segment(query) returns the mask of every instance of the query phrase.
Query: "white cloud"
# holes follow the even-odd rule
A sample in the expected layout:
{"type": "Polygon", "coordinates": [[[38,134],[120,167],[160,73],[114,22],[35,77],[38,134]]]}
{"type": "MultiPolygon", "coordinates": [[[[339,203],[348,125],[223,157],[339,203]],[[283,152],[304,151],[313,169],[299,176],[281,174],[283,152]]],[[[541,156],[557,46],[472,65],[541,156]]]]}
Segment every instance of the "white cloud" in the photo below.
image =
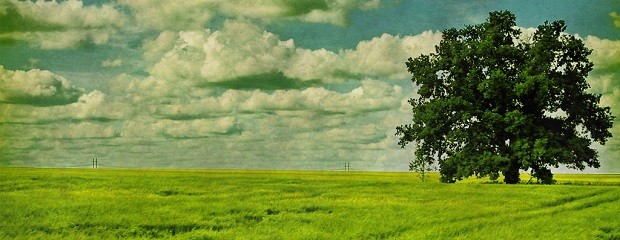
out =
{"type": "MultiPolygon", "coordinates": [[[[4,120],[13,123],[32,123],[12,125],[3,133],[12,139],[21,139],[6,144],[7,151],[28,151],[23,156],[35,156],[46,155],[45,166],[55,163],[50,159],[60,159],[64,156],[89,159],[93,155],[106,155],[106,162],[119,161],[119,166],[149,166],[196,167],[217,162],[216,167],[240,165],[254,168],[269,167],[301,169],[306,168],[316,169],[337,167],[333,159],[354,162],[364,158],[364,163],[353,164],[360,169],[392,169],[399,169],[398,161],[390,165],[385,158],[376,167],[373,161],[383,155],[382,151],[399,151],[391,138],[394,120],[384,120],[386,114],[392,116],[402,97],[402,90],[397,86],[391,86],[383,81],[365,80],[352,90],[345,92],[330,91],[321,87],[308,88],[303,90],[277,90],[272,92],[233,90],[228,90],[219,95],[203,96],[196,95],[168,98],[154,96],[141,98],[114,96],[95,91],[82,95],[76,103],[45,108],[19,105],[0,105],[0,112],[11,112],[4,120]],[[252,159],[270,159],[266,166],[252,159]],[[70,149],[62,148],[68,144],[75,147],[70,149]],[[25,148],[37,150],[20,150],[16,148],[25,148]],[[160,162],[152,159],[165,159],[160,162]]],[[[129,82],[145,80],[153,77],[122,80],[129,82]]]]}
{"type": "Polygon", "coordinates": [[[242,22],[233,22],[229,21],[224,24],[223,30],[212,33],[205,41],[204,48],[205,60],[200,72],[208,81],[215,82],[242,76],[279,71],[287,67],[289,61],[294,52],[294,43],[292,40],[282,41],[274,34],[264,31],[253,25],[242,22]]]}
{"type": "Polygon", "coordinates": [[[0,64],[0,102],[36,105],[57,105],[68,104],[76,101],[84,92],[84,90],[76,88],[69,83],[65,78],[45,70],[34,69],[27,71],[19,71],[6,70],[0,64]]]}
{"type": "Polygon", "coordinates": [[[124,98],[112,98],[99,91],[96,90],[82,95],[74,103],[63,105],[48,106],[17,104],[0,104],[0,113],[2,113],[2,122],[13,123],[43,124],[47,123],[66,122],[85,122],[89,121],[100,122],[111,122],[130,118],[138,115],[139,111],[143,111],[140,107],[136,106],[134,102],[124,98]]]}
{"type": "Polygon", "coordinates": [[[418,35],[401,37],[388,34],[358,43],[355,49],[350,49],[342,50],[336,53],[323,49],[317,50],[297,49],[296,55],[292,59],[290,68],[284,70],[285,74],[292,77],[304,79],[319,79],[329,82],[337,82],[351,78],[370,78],[405,79],[409,76],[404,64],[409,57],[416,57],[422,54],[426,54],[434,52],[434,46],[439,43],[442,33],[427,31],[418,35]]]}
{"type": "Polygon", "coordinates": [[[349,64],[348,69],[351,73],[374,77],[385,77],[395,79],[402,79],[407,78],[408,74],[404,66],[406,61],[409,57],[416,57],[422,54],[426,54],[434,52],[434,46],[438,44],[441,39],[441,34],[437,32],[426,31],[419,35],[413,36],[400,37],[387,34],[374,38],[369,41],[363,41],[358,44],[355,50],[348,50],[341,53],[344,57],[344,62],[349,64]]]}
{"type": "Polygon", "coordinates": [[[196,30],[204,28],[216,15],[222,15],[233,18],[247,18],[264,20],[289,19],[298,19],[302,21],[328,23],[345,26],[348,22],[348,16],[351,11],[358,10],[366,10],[378,8],[380,0],[349,0],[327,1],[305,0],[290,1],[276,0],[240,0],[236,1],[220,0],[192,0],[175,2],[162,0],[120,0],[121,3],[131,8],[132,12],[140,26],[158,30],[196,30]]]}
{"type": "Polygon", "coordinates": [[[117,29],[125,25],[126,20],[124,15],[109,4],[105,4],[98,6],[84,6],[82,1],[73,0],[60,2],[52,1],[13,1],[8,2],[15,8],[16,12],[7,12],[4,14],[13,14],[9,17],[23,22],[14,23],[17,29],[0,34],[0,38],[6,38],[30,42],[34,45],[46,49],[59,49],[75,47],[81,44],[95,44],[97,45],[107,43],[113,34],[115,34],[117,29]]]}
{"type": "MultiPolygon", "coordinates": [[[[237,2],[225,1],[219,1],[219,8],[221,12],[229,16],[263,19],[268,20],[282,18],[288,18],[299,19],[303,21],[328,23],[340,25],[345,25],[348,13],[354,9],[368,9],[372,7],[368,5],[368,1],[364,0],[317,1],[313,0],[286,1],[276,0],[242,0],[237,2]]],[[[377,2],[376,0],[371,2],[377,2]]]]}
{"type": "Polygon", "coordinates": [[[215,134],[226,134],[233,130],[235,126],[235,118],[230,116],[221,118],[209,119],[183,120],[155,120],[147,118],[138,118],[130,120],[124,123],[124,128],[121,136],[127,138],[197,138],[213,136],[215,134]]]}
{"type": "MultiPolygon", "coordinates": [[[[393,126],[385,126],[386,122],[382,120],[386,113],[371,113],[362,117],[346,114],[324,114],[307,111],[289,111],[287,112],[277,112],[273,114],[262,114],[240,115],[238,121],[243,131],[234,142],[253,144],[266,148],[273,152],[281,152],[283,148],[300,149],[314,151],[321,151],[321,149],[329,149],[334,152],[340,149],[397,149],[396,140],[390,144],[385,141],[394,133],[393,126]]],[[[354,154],[346,157],[355,158],[354,154]]]]}
{"type": "Polygon", "coordinates": [[[178,32],[166,31],[162,31],[158,36],[158,37],[152,40],[148,40],[143,44],[144,57],[147,61],[152,62],[157,62],[161,58],[169,51],[174,48],[176,42],[179,37],[178,32]]]}
{"type": "Polygon", "coordinates": [[[96,90],[86,94],[82,95],[77,102],[65,107],[65,113],[57,115],[70,119],[83,119],[100,118],[117,119],[121,118],[126,114],[121,114],[122,111],[126,111],[130,106],[115,102],[106,101],[106,95],[98,90],[96,90]],[[117,107],[123,107],[119,109],[114,109],[117,107]]]}
{"type": "Polygon", "coordinates": [[[110,94],[122,97],[128,97],[137,102],[154,101],[172,97],[182,97],[205,96],[210,91],[207,89],[194,88],[187,80],[180,77],[165,80],[160,77],[152,77],[154,76],[142,77],[134,76],[126,74],[121,74],[110,81],[108,85],[109,85],[110,94]]]}
{"type": "Polygon", "coordinates": [[[620,111],[620,87],[615,87],[612,92],[608,92],[602,95],[600,105],[610,107],[612,112],[616,117],[615,123],[613,127],[609,129],[614,137],[610,138],[607,142],[605,146],[599,146],[598,149],[601,161],[602,168],[611,169],[616,173],[620,171],[620,167],[617,163],[617,158],[620,154],[620,139],[617,137],[620,136],[620,122],[618,118],[620,111]]]}
{"type": "Polygon", "coordinates": [[[205,59],[205,54],[202,48],[206,37],[210,35],[210,31],[197,31],[179,32],[176,36],[175,44],[163,54],[158,54],[161,44],[167,45],[162,38],[167,38],[165,34],[160,36],[160,38],[148,46],[150,48],[145,51],[149,54],[147,57],[161,55],[161,57],[148,71],[152,76],[165,81],[178,82],[182,82],[191,81],[195,83],[202,81],[201,71],[202,63],[205,59]]]}
{"type": "Polygon", "coordinates": [[[45,31],[23,32],[13,32],[0,34],[0,38],[8,38],[16,40],[31,42],[30,43],[34,46],[46,49],[60,49],[71,48],[83,45],[93,44],[100,45],[108,42],[112,34],[116,31],[112,29],[66,29],[68,30],[56,31],[45,31]]]}
{"type": "Polygon", "coordinates": [[[265,19],[286,18],[293,18],[309,22],[328,23],[343,26],[348,24],[348,16],[351,11],[356,10],[369,10],[379,7],[380,0],[349,0],[327,1],[306,0],[298,1],[280,1],[268,0],[258,1],[247,0],[238,2],[222,1],[221,11],[230,15],[265,19]]]}
{"type": "Polygon", "coordinates": [[[122,64],[122,59],[116,59],[114,60],[108,59],[103,61],[102,60],[101,66],[104,67],[120,67],[122,64]]]}
{"type": "Polygon", "coordinates": [[[120,3],[129,6],[138,24],[143,27],[159,30],[172,30],[195,29],[202,29],[205,24],[209,22],[215,13],[212,5],[217,1],[205,0],[171,1],[163,0],[121,0],[120,3]]]}
{"type": "MultiPolygon", "coordinates": [[[[616,87],[613,91],[607,94],[601,96],[601,103],[600,105],[604,106],[608,106],[612,109],[612,113],[616,114],[617,115],[620,111],[620,88],[616,87]]],[[[620,129],[620,126],[615,126],[615,129],[620,129]]]]}
{"type": "Polygon", "coordinates": [[[302,111],[344,113],[356,114],[364,112],[379,111],[398,108],[402,97],[402,89],[398,86],[390,86],[383,82],[372,80],[365,80],[360,87],[346,93],[341,93],[318,87],[314,87],[301,90],[277,90],[272,93],[268,93],[257,90],[252,91],[228,90],[218,97],[206,97],[199,99],[191,99],[158,106],[154,113],[168,118],[191,117],[195,118],[234,113],[252,113],[286,111],[302,111]]]}
{"type": "Polygon", "coordinates": [[[210,135],[214,133],[225,134],[232,130],[235,125],[235,118],[230,116],[217,119],[202,119],[186,121],[169,121],[167,120],[163,122],[166,126],[165,133],[175,138],[188,138],[201,137],[210,135]]]}
{"type": "Polygon", "coordinates": [[[369,123],[360,126],[356,126],[353,128],[347,128],[343,126],[340,128],[333,128],[328,130],[321,134],[320,138],[325,139],[330,139],[327,141],[340,142],[363,142],[361,143],[371,142],[378,138],[385,138],[384,129],[380,129],[377,125],[369,123]]]}
{"type": "Polygon", "coordinates": [[[616,12],[614,11],[609,14],[613,21],[614,26],[618,28],[620,28],[620,15],[616,12]]]}
{"type": "Polygon", "coordinates": [[[191,81],[196,85],[234,80],[240,77],[279,73],[285,77],[299,81],[320,80],[327,83],[339,82],[352,79],[378,78],[389,79],[408,79],[408,74],[404,65],[407,58],[429,53],[434,51],[434,47],[441,38],[441,33],[428,31],[415,36],[400,37],[387,34],[359,43],[356,48],[334,52],[323,49],[311,50],[296,47],[293,40],[282,41],[275,35],[245,21],[226,21],[222,30],[182,31],[178,33],[164,32],[156,39],[145,44],[145,59],[156,63],[149,70],[152,76],[168,81],[180,82],[191,81]]]}
{"type": "MultiPolygon", "coordinates": [[[[584,40],[586,47],[593,49],[590,59],[594,64],[594,68],[587,80],[591,87],[590,91],[596,94],[601,94],[600,106],[610,107],[613,115],[617,116],[620,112],[620,82],[618,78],[620,77],[619,71],[620,67],[620,41],[603,39],[593,36],[589,36],[584,40]]],[[[618,155],[618,150],[620,146],[620,141],[616,140],[620,129],[619,118],[616,118],[614,126],[609,130],[616,138],[610,138],[605,146],[601,146],[597,147],[602,159],[601,163],[604,168],[617,170],[618,168],[611,159],[618,155]]]]}
{"type": "Polygon", "coordinates": [[[616,79],[616,76],[612,74],[602,74],[604,75],[596,76],[591,76],[587,78],[587,81],[590,86],[589,92],[590,91],[596,94],[609,94],[613,92],[615,90],[619,88],[620,84],[616,79]]]}
{"type": "Polygon", "coordinates": [[[125,19],[122,13],[111,6],[104,4],[98,7],[94,6],[84,6],[82,1],[72,0],[58,2],[54,1],[19,1],[13,0],[12,2],[21,16],[38,22],[55,26],[60,26],[70,28],[82,28],[86,29],[112,27],[119,27],[124,25],[125,19]]]}
{"type": "Polygon", "coordinates": [[[40,125],[38,130],[30,132],[28,129],[18,129],[24,131],[20,138],[24,137],[28,139],[73,139],[96,138],[112,138],[120,136],[117,128],[109,124],[92,122],[81,122],[77,123],[63,123],[40,125]]]}
{"type": "Polygon", "coordinates": [[[590,56],[590,60],[594,63],[594,69],[603,69],[615,66],[616,67],[620,67],[620,41],[616,40],[602,39],[595,36],[589,36],[585,38],[584,42],[587,47],[594,50],[590,56]]]}

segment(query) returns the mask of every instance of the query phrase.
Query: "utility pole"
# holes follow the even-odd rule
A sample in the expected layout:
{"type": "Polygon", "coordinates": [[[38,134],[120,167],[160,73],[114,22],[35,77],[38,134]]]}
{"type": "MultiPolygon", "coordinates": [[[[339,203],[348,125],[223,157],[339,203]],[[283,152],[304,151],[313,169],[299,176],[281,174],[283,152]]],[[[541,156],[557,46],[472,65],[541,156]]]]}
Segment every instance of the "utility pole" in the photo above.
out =
{"type": "Polygon", "coordinates": [[[98,168],[98,157],[97,159],[96,157],[92,159],[92,166],[94,169],[98,168]]]}
{"type": "Polygon", "coordinates": [[[344,170],[345,171],[350,171],[350,163],[345,163],[344,170]]]}

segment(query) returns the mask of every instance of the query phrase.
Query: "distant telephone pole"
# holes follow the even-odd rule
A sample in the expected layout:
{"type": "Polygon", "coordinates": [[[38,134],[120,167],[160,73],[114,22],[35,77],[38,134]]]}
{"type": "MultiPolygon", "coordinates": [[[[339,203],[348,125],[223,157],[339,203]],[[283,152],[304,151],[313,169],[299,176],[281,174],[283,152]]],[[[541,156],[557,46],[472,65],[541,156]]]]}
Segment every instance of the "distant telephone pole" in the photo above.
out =
{"type": "Polygon", "coordinates": [[[350,171],[351,166],[350,163],[345,163],[344,167],[344,171],[350,171]]]}
{"type": "Polygon", "coordinates": [[[98,168],[98,157],[97,159],[96,157],[92,159],[92,166],[94,169],[98,168]]]}

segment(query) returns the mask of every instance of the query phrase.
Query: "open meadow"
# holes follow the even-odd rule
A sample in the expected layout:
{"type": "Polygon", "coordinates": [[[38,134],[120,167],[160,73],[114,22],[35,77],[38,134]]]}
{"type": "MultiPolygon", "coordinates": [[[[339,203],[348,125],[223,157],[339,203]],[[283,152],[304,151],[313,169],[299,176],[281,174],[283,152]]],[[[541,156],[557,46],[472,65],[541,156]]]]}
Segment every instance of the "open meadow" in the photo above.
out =
{"type": "Polygon", "coordinates": [[[620,239],[620,175],[557,175],[558,185],[515,185],[495,184],[485,180],[468,180],[454,184],[443,184],[434,179],[422,183],[415,173],[339,172],[277,171],[66,169],[0,168],[0,239],[112,239],[116,238],[229,239],[490,239],[620,239]]]}

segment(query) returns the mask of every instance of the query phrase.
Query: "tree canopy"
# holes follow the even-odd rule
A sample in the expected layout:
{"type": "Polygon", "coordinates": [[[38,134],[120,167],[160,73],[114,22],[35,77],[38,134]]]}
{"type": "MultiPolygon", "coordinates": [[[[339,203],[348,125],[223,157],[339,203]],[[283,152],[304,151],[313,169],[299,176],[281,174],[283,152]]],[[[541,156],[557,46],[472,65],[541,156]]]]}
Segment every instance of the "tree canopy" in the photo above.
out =
{"type": "Polygon", "coordinates": [[[487,22],[461,29],[446,29],[435,53],[407,59],[406,65],[412,76],[411,80],[417,87],[417,96],[409,99],[413,112],[412,124],[398,126],[396,135],[400,138],[399,145],[403,147],[412,142],[416,143],[414,163],[427,165],[438,164],[442,182],[454,182],[470,176],[497,178],[502,174],[506,183],[519,183],[520,171],[529,171],[539,180],[545,183],[552,183],[553,177],[550,168],[563,166],[581,170],[587,167],[600,168],[597,151],[591,147],[593,142],[603,144],[612,136],[609,130],[612,126],[614,117],[609,108],[599,106],[600,96],[588,92],[589,85],[585,79],[594,66],[587,58],[591,52],[578,37],[564,33],[566,26],[564,21],[545,22],[531,34],[524,34],[516,25],[515,15],[508,11],[490,12],[487,22]]]}

